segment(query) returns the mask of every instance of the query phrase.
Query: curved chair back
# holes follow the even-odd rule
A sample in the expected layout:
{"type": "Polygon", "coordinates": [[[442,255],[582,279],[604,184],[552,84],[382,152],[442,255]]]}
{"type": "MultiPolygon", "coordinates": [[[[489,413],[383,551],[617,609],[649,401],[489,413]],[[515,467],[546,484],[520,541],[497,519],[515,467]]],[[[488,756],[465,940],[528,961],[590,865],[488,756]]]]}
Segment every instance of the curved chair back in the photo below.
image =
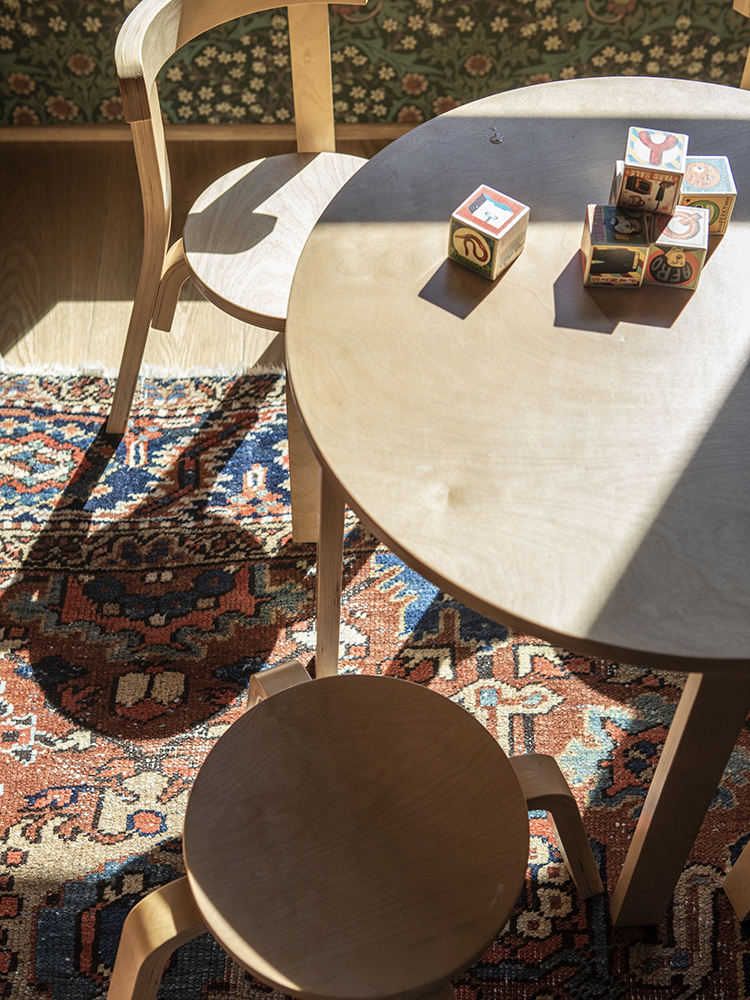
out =
{"type": "MultiPolygon", "coordinates": [[[[171,182],[156,77],[164,64],[186,42],[226,21],[276,8],[272,0],[141,0],[124,22],[116,43],[115,58],[125,118],[131,125],[143,195],[145,224],[155,244],[166,250],[171,222],[171,182]]],[[[335,144],[327,3],[322,0],[289,0],[287,6],[297,145],[299,152],[335,152],[335,144]]]]}

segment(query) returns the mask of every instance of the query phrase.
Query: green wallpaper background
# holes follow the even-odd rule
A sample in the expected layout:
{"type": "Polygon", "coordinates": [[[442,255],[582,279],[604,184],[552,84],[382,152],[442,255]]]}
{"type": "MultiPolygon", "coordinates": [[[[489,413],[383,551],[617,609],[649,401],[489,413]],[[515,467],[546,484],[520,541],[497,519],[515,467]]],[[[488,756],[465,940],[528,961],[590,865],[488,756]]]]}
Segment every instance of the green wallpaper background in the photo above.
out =
{"type": "MultiPolygon", "coordinates": [[[[703,80],[738,86],[750,39],[750,21],[733,11],[731,0],[517,0],[507,3],[490,0],[369,0],[366,7],[331,6],[331,25],[336,119],[343,123],[418,122],[489,93],[543,81],[588,76],[635,74],[703,80]]],[[[61,0],[55,3],[0,0],[0,124],[22,126],[68,123],[109,123],[123,121],[113,58],[115,35],[135,0],[61,0]]],[[[283,9],[229,23],[186,45],[163,70],[160,83],[165,117],[170,123],[272,123],[289,121],[293,116],[286,14],[283,9]]]]}

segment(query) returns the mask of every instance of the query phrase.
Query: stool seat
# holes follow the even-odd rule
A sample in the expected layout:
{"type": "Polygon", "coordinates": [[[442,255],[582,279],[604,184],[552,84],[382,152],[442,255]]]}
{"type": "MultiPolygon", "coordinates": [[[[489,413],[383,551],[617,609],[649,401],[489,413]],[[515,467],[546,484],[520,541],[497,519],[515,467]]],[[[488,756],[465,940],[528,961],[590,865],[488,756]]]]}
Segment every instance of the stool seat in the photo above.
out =
{"type": "Polygon", "coordinates": [[[539,753],[508,758],[489,733],[463,708],[421,685],[386,677],[338,675],[312,681],[304,667],[294,659],[252,676],[248,691],[248,712],[222,736],[200,769],[187,804],[183,846],[187,875],[150,892],[133,907],[124,924],[107,1000],[155,1000],[167,958],[177,947],[208,929],[237,963],[276,990],[309,1000],[456,1000],[450,981],[472,964],[497,936],[510,915],[524,882],[529,844],[527,809],[546,809],[570,874],[584,899],[604,890],[575,799],[554,758],[539,753]]]}
{"type": "Polygon", "coordinates": [[[524,883],[529,845],[527,803],[511,763],[491,735],[464,709],[425,687],[392,678],[340,675],[285,689],[257,705],[230,728],[207,757],[193,786],[186,814],[183,848],[190,888],[205,925],[242,967],[281,992],[314,1000],[414,997],[439,989],[481,955],[506,923],[524,883]]]}

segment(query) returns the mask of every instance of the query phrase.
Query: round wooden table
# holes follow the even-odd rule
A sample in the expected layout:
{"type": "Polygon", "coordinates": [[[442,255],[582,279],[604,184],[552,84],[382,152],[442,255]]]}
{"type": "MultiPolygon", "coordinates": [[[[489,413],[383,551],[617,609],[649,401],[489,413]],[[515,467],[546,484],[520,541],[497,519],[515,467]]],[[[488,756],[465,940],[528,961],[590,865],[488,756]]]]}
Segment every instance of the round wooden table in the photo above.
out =
{"type": "Polygon", "coordinates": [[[336,671],[339,591],[343,498],[373,532],[426,578],[486,615],[564,647],[629,663],[691,673],[612,903],[616,923],[659,923],[750,706],[750,241],[750,93],[698,82],[622,77],[545,84],[488,97],[429,121],[382,151],[349,181],[314,228],[295,276],[287,326],[287,360],[294,398],[324,474],[319,563],[319,672],[336,671]],[[646,286],[638,290],[586,289],[582,284],[579,250],[586,204],[607,202],[616,158],[622,158],[630,124],[688,133],[690,154],[729,156],[739,193],[728,234],[712,241],[712,253],[695,292],[646,286]],[[527,244],[521,257],[494,284],[446,259],[449,214],[482,182],[531,207],[527,244]]]}

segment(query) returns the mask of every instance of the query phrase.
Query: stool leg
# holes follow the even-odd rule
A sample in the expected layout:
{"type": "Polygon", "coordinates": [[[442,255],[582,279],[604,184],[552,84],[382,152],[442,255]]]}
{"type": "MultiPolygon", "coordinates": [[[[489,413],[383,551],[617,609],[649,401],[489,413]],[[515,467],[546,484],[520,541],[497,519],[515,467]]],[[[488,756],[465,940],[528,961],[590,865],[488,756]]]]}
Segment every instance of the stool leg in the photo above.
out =
{"type": "Polygon", "coordinates": [[[566,866],[580,894],[585,898],[603,892],[603,886],[583,824],[576,801],[560,768],[551,756],[539,754],[530,754],[509,758],[530,809],[546,809],[566,866]]]}
{"type": "Polygon", "coordinates": [[[155,890],[141,900],[129,913],[124,925],[106,1000],[155,1000],[167,959],[178,946],[206,931],[206,927],[192,895],[186,876],[155,890]]]}
{"type": "Polygon", "coordinates": [[[309,674],[298,660],[294,659],[269,669],[253,675],[250,680],[248,691],[246,710],[250,710],[260,702],[284,689],[306,682],[311,681],[309,674]]]}
{"type": "Polygon", "coordinates": [[[723,882],[723,887],[739,920],[744,922],[750,915],[750,843],[744,849],[723,882]]]}

